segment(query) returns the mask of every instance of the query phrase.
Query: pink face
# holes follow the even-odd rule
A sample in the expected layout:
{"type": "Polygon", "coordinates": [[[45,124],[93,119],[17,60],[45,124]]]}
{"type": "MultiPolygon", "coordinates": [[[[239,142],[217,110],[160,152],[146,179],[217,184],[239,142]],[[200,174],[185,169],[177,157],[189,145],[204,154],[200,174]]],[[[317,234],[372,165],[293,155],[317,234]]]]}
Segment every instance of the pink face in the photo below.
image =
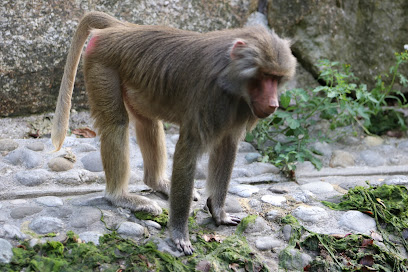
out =
{"type": "Polygon", "coordinates": [[[266,118],[271,114],[275,112],[275,110],[279,107],[278,96],[277,92],[278,86],[279,77],[273,75],[263,74],[261,78],[257,80],[255,84],[251,84],[249,88],[249,93],[251,101],[254,114],[259,118],[266,118]]]}

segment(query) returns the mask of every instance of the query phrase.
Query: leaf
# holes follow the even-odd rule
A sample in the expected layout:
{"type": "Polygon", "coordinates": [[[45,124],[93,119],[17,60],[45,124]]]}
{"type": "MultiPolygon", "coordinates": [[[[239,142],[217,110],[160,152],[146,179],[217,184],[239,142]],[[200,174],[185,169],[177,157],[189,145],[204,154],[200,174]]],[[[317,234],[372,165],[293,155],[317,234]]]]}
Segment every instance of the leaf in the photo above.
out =
{"type": "Polygon", "coordinates": [[[374,240],[370,239],[365,239],[362,241],[362,245],[360,246],[365,247],[373,245],[374,240]]]}
{"type": "Polygon", "coordinates": [[[371,237],[376,241],[382,242],[383,241],[383,237],[381,235],[374,231],[371,231],[371,237]]]}
{"type": "Polygon", "coordinates": [[[376,201],[380,204],[385,208],[387,208],[383,201],[379,198],[376,198],[376,201]]]}
{"type": "Polygon", "coordinates": [[[88,128],[80,128],[78,129],[74,129],[72,132],[73,134],[84,137],[85,138],[94,138],[96,137],[96,133],[90,129],[88,128]]]}
{"type": "Polygon", "coordinates": [[[239,264],[235,263],[231,263],[230,265],[229,263],[229,267],[232,271],[237,272],[238,272],[240,267],[239,264]]]}
{"type": "Polygon", "coordinates": [[[280,101],[282,108],[287,108],[289,106],[290,102],[290,95],[289,93],[285,93],[281,95],[280,100],[280,101]]]}
{"type": "Polygon", "coordinates": [[[221,243],[222,241],[222,240],[221,236],[213,234],[205,234],[201,237],[207,242],[216,242],[221,243]]]}

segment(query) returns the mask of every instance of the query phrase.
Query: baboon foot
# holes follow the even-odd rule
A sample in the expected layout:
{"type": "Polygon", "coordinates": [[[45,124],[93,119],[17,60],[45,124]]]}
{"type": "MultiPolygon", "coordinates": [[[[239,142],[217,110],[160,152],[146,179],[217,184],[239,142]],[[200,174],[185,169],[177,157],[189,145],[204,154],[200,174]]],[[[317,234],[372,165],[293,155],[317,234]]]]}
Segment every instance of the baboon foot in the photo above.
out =
{"type": "Polygon", "coordinates": [[[241,221],[242,220],[238,217],[233,215],[229,215],[229,214],[225,212],[223,208],[216,208],[213,206],[211,198],[207,198],[207,207],[211,214],[217,226],[224,225],[234,226],[238,225],[241,221]]]}
{"type": "Polygon", "coordinates": [[[171,237],[178,250],[182,252],[186,255],[192,255],[194,251],[194,249],[188,237],[188,234],[186,235],[178,231],[172,231],[171,233],[171,237]]]}
{"type": "Polygon", "coordinates": [[[127,194],[119,196],[114,197],[108,194],[105,194],[105,197],[115,206],[124,208],[128,208],[133,211],[136,212],[145,212],[151,214],[155,216],[161,214],[162,210],[160,206],[154,201],[142,196],[136,195],[127,194]]]}

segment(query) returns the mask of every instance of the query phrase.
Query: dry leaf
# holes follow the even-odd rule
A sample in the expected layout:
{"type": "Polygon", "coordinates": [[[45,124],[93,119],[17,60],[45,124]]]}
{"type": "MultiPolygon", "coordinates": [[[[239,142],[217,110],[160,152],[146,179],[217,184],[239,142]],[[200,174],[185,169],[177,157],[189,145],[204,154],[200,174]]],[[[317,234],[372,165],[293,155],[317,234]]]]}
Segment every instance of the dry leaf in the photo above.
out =
{"type": "Polygon", "coordinates": [[[383,206],[385,209],[386,207],[386,206],[382,200],[383,199],[377,198],[376,197],[377,202],[383,206]]]}
{"type": "Polygon", "coordinates": [[[220,243],[222,242],[222,238],[218,235],[212,234],[205,234],[201,237],[207,242],[216,242],[220,243]]]}
{"type": "Polygon", "coordinates": [[[366,247],[370,245],[373,245],[374,240],[370,239],[364,239],[362,243],[362,247],[366,247]]]}
{"type": "Polygon", "coordinates": [[[375,231],[371,231],[371,237],[376,241],[382,242],[383,240],[382,236],[376,232],[375,231]]]}
{"type": "Polygon", "coordinates": [[[238,269],[240,268],[239,265],[240,264],[234,263],[230,264],[229,263],[229,267],[232,271],[236,272],[240,271],[238,269]]]}
{"type": "Polygon", "coordinates": [[[92,138],[96,137],[96,133],[90,129],[88,128],[79,128],[81,129],[76,129],[72,131],[73,134],[84,137],[85,138],[92,138]]]}
{"type": "Polygon", "coordinates": [[[372,267],[374,263],[374,259],[372,255],[368,255],[366,256],[365,256],[361,259],[359,263],[362,265],[372,267]]]}

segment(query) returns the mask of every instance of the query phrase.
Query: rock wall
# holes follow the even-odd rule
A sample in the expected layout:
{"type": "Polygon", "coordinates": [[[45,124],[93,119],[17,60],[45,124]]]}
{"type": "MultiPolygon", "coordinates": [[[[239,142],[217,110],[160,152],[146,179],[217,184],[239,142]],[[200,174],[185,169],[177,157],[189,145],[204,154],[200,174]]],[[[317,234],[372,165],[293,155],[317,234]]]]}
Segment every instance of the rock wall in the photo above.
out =
{"type": "MultiPolygon", "coordinates": [[[[67,52],[73,34],[79,20],[86,11],[96,10],[106,12],[120,19],[140,24],[158,24],[202,32],[214,30],[241,26],[245,20],[249,7],[249,0],[204,1],[198,0],[97,0],[90,1],[84,0],[40,0],[36,1],[16,0],[3,0],[0,9],[0,116],[10,116],[36,113],[54,110],[67,52]]],[[[82,73],[78,72],[73,97],[73,108],[79,109],[88,107],[84,86],[82,73]]]]}
{"type": "MultiPolygon", "coordinates": [[[[394,53],[404,51],[404,44],[408,44],[408,0],[383,1],[379,0],[268,0],[268,18],[269,24],[279,34],[292,38],[294,42],[292,49],[301,66],[317,78],[318,74],[318,60],[326,59],[352,65],[353,72],[365,83],[374,83],[374,77],[382,73],[388,73],[388,69],[395,62],[394,53]]],[[[408,67],[402,67],[402,72],[408,76],[408,67]]]]}

